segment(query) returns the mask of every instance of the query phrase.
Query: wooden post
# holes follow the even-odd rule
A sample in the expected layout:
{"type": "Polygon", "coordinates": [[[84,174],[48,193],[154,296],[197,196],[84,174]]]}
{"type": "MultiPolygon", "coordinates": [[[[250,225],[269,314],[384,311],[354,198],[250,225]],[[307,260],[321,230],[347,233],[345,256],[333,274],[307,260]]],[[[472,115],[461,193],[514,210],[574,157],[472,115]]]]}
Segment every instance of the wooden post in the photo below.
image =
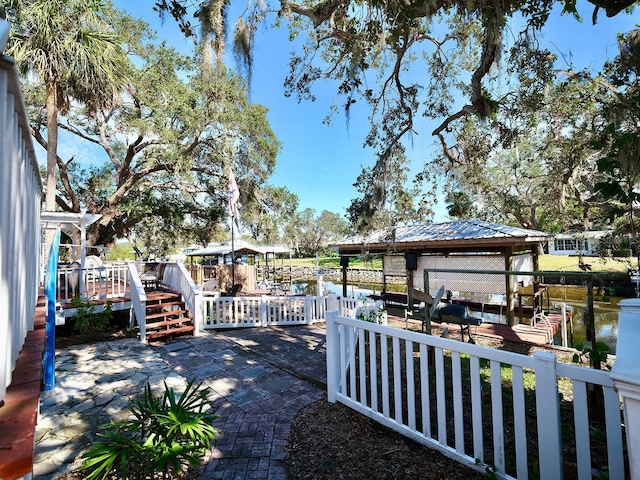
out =
{"type": "MultiPolygon", "coordinates": [[[[425,329],[425,333],[431,335],[431,322],[429,306],[425,303],[425,309],[423,323],[425,329]]],[[[428,296],[430,291],[429,286],[429,272],[425,269],[423,275],[424,287],[424,291],[428,296]]]]}
{"type": "MultiPolygon", "coordinates": [[[[514,326],[515,321],[514,318],[514,295],[512,285],[512,280],[511,275],[505,273],[506,311],[507,321],[509,326],[514,326]]],[[[512,247],[506,247],[504,251],[505,259],[505,271],[513,271],[513,261],[512,257],[513,251],[512,247]]]]}
{"type": "Polygon", "coordinates": [[[601,370],[601,364],[598,353],[597,346],[597,342],[593,307],[593,280],[590,276],[587,280],[587,304],[584,313],[584,320],[586,331],[586,346],[591,348],[594,354],[590,355],[590,364],[591,368],[601,370]]]}
{"type": "Polygon", "coordinates": [[[413,299],[414,277],[413,279],[414,271],[412,270],[407,270],[407,309],[406,314],[412,313],[413,311],[413,299]]]}
{"type": "Polygon", "coordinates": [[[385,264],[385,255],[382,255],[382,294],[386,293],[386,283],[385,264]]]}
{"type": "MultiPolygon", "coordinates": [[[[542,296],[538,297],[539,287],[539,278],[536,276],[534,276],[533,281],[533,302],[534,314],[537,313],[537,308],[539,305],[541,313],[544,310],[543,305],[542,296]]],[[[536,243],[535,252],[533,247],[531,251],[533,266],[533,271],[539,271],[539,263],[538,248],[536,243]]]]}
{"type": "Polygon", "coordinates": [[[342,279],[343,293],[343,297],[347,297],[347,271],[349,263],[349,257],[345,256],[341,256],[340,259],[340,264],[342,268],[342,279]]]}

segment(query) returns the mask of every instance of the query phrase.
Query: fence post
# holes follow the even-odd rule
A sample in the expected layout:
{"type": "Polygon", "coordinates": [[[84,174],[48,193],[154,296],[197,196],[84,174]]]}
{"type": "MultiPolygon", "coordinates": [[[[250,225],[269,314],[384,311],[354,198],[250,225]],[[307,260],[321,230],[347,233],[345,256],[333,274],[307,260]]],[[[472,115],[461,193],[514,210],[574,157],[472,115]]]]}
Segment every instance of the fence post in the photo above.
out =
{"type": "Polygon", "coordinates": [[[538,434],[540,478],[545,479],[563,479],[562,447],[561,436],[560,411],[556,371],[557,359],[556,355],[549,352],[535,352],[534,357],[536,388],[536,413],[538,434]]]}
{"type": "Polygon", "coordinates": [[[262,327],[266,327],[268,322],[267,321],[267,296],[265,295],[261,295],[260,297],[259,314],[259,318],[260,324],[262,327]]]}
{"type": "Polygon", "coordinates": [[[339,341],[339,327],[336,318],[339,313],[335,310],[326,311],[325,317],[326,321],[326,349],[327,371],[327,398],[330,403],[335,403],[337,398],[337,393],[340,387],[340,364],[339,341]]]}
{"type": "Polygon", "coordinates": [[[304,305],[304,313],[305,317],[304,320],[305,324],[312,324],[315,319],[313,304],[313,297],[310,295],[306,295],[304,305]]]}
{"type": "Polygon", "coordinates": [[[197,287],[194,290],[194,325],[195,327],[194,336],[199,336],[203,329],[204,325],[204,297],[202,289],[203,288],[197,287]]]}
{"type": "Polygon", "coordinates": [[[334,295],[329,295],[327,298],[327,310],[335,310],[339,311],[339,309],[340,303],[338,298],[334,295]]]}
{"type": "Polygon", "coordinates": [[[640,358],[637,353],[640,342],[640,299],[630,298],[619,302],[620,309],[616,349],[616,361],[611,371],[610,377],[614,382],[615,388],[622,398],[630,468],[630,478],[639,478],[640,474],[640,358]]]}
{"type": "Polygon", "coordinates": [[[568,346],[567,336],[566,319],[566,304],[562,302],[561,307],[561,313],[562,321],[561,326],[562,344],[563,348],[568,346]]]}

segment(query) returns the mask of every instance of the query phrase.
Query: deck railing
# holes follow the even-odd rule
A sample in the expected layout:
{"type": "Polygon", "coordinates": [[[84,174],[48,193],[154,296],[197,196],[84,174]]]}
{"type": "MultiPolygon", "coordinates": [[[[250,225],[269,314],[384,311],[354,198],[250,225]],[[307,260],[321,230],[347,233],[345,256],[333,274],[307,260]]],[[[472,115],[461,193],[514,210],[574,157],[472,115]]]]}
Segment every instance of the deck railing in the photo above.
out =
{"type": "MultiPolygon", "coordinates": [[[[8,57],[1,57],[0,62],[0,403],[12,381],[12,373],[28,332],[34,328],[33,322],[40,280],[41,239],[40,212],[42,189],[37,161],[29,129],[29,122],[23,100],[18,75],[14,61],[8,57]]],[[[0,52],[5,48],[10,24],[0,18],[0,52]]]]}
{"type": "Polygon", "coordinates": [[[131,302],[130,319],[130,328],[133,328],[137,322],[138,323],[140,334],[140,340],[142,343],[146,343],[146,303],[147,299],[144,287],[141,280],[137,269],[135,263],[131,262],[126,265],[127,273],[127,277],[129,288],[128,294],[131,302]]]}
{"type": "Polygon", "coordinates": [[[491,468],[499,478],[529,478],[556,479],[568,474],[562,470],[573,466],[572,476],[582,479],[592,479],[592,457],[596,451],[606,451],[606,459],[596,467],[605,469],[609,479],[624,479],[629,466],[624,457],[620,402],[609,373],[572,365],[558,363],[554,354],[542,352],[527,356],[366,322],[329,312],[327,316],[327,377],[329,402],[338,401],[377,421],[468,466],[480,470],[491,468]],[[589,414],[588,392],[601,392],[604,403],[604,417],[600,421],[589,414]],[[559,382],[566,397],[559,396],[559,382]]]}
{"type": "Polygon", "coordinates": [[[73,266],[60,266],[59,271],[57,301],[61,303],[70,303],[74,297],[78,297],[84,301],[94,299],[101,299],[125,297],[129,289],[127,272],[128,266],[122,263],[116,263],[112,264],[106,264],[101,267],[82,268],[73,266]],[[80,291],[81,284],[84,288],[84,291],[80,291]]]}

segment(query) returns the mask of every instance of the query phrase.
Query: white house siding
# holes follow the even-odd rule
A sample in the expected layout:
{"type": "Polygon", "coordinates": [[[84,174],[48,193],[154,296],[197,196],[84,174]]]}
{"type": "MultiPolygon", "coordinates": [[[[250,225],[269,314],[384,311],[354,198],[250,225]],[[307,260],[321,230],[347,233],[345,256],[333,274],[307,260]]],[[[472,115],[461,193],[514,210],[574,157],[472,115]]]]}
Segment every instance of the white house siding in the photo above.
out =
{"type": "MultiPolygon", "coordinates": [[[[15,63],[6,56],[0,60],[0,348],[0,401],[5,397],[7,387],[11,384],[13,370],[28,331],[32,330],[39,283],[40,241],[40,218],[41,186],[38,167],[29,130],[29,126],[15,63]]],[[[8,28],[5,20],[0,20],[0,31],[8,28]]]]}
{"type": "Polygon", "coordinates": [[[592,231],[572,235],[568,234],[560,234],[555,236],[553,241],[549,241],[549,254],[556,255],[576,255],[595,256],[599,255],[600,239],[607,233],[604,231],[592,231]]]}

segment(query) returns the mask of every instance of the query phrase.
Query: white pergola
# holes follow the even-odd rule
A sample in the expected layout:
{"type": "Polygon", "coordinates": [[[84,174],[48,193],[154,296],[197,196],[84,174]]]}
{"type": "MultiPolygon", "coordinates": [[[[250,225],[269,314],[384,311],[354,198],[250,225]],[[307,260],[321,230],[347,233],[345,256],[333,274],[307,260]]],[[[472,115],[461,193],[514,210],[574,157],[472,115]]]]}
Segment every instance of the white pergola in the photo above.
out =
{"type": "MultiPolygon", "coordinates": [[[[80,265],[83,270],[85,268],[86,250],[86,228],[99,220],[103,216],[100,214],[90,214],[85,212],[79,213],[42,211],[41,214],[41,224],[43,232],[48,231],[55,230],[59,227],[62,231],[73,232],[79,229],[80,235],[80,265]]],[[[83,280],[83,276],[80,274],[80,291],[84,290],[83,280]]]]}

